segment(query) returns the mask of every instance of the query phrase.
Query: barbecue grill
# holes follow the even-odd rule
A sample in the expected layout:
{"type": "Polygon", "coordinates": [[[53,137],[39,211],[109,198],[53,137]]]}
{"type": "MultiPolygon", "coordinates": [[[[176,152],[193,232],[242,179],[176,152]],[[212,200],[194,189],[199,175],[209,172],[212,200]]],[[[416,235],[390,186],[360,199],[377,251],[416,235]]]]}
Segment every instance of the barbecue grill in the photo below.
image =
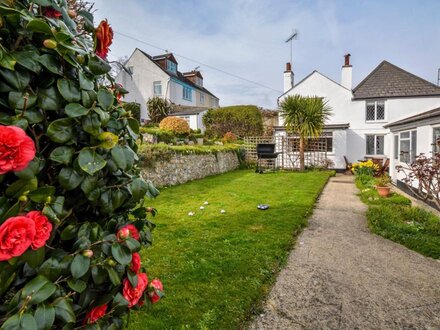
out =
{"type": "Polygon", "coordinates": [[[276,160],[276,159],[281,152],[275,152],[275,143],[259,143],[256,148],[257,156],[257,163],[256,172],[259,173],[263,173],[262,164],[262,160],[276,160]]]}

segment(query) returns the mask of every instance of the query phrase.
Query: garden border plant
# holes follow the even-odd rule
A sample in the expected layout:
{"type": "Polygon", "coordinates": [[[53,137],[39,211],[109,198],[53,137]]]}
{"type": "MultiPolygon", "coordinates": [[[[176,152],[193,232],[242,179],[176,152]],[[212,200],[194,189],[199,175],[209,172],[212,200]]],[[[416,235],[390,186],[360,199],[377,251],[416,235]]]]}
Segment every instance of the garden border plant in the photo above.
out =
{"type": "Polygon", "coordinates": [[[111,68],[106,59],[113,36],[113,32],[107,21],[103,21],[95,29],[92,13],[86,10],[78,11],[68,7],[66,0],[18,0],[0,2],[0,77],[0,102],[2,109],[0,116],[0,279],[0,329],[117,329],[123,326],[123,318],[130,310],[159,300],[162,295],[162,285],[159,280],[149,281],[138,252],[142,245],[151,245],[154,225],[147,217],[155,214],[154,208],[145,206],[145,196],[154,197],[159,191],[140,177],[136,141],[139,136],[139,122],[121,106],[120,99],[125,90],[114,82],[108,74],[111,68]]]}

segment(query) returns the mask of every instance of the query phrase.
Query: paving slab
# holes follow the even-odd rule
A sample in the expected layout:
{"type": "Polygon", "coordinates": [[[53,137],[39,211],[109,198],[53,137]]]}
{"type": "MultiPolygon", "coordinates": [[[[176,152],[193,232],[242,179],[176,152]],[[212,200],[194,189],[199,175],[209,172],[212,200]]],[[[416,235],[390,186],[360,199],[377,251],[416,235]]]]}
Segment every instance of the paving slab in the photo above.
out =
{"type": "Polygon", "coordinates": [[[330,180],[319,199],[315,210],[309,221],[309,226],[299,237],[295,248],[290,254],[286,267],[281,272],[265,304],[263,313],[255,318],[250,329],[440,329],[440,263],[433,259],[425,257],[400,245],[373,234],[368,229],[365,214],[367,207],[361,202],[352,176],[338,175],[330,180]]]}

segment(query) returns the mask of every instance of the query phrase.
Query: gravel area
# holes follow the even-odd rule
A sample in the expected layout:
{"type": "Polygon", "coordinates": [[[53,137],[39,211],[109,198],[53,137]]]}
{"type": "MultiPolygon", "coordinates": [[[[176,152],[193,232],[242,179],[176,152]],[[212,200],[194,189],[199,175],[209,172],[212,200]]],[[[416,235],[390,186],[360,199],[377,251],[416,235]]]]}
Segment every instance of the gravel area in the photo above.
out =
{"type": "Polygon", "coordinates": [[[295,249],[291,252],[286,268],[282,270],[265,304],[263,313],[255,318],[250,329],[440,329],[440,262],[427,258],[400,245],[370,233],[365,216],[366,207],[357,196],[358,191],[351,176],[338,175],[330,180],[325,188],[309,221],[309,226],[298,239],[295,249]]]}

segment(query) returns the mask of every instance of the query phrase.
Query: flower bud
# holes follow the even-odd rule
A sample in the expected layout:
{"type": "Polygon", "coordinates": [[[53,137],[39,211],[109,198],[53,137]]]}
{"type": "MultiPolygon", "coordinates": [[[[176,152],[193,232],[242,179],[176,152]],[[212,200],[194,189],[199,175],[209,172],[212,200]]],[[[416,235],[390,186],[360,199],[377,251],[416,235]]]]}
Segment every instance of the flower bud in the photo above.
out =
{"type": "Polygon", "coordinates": [[[44,47],[48,48],[49,49],[53,49],[57,47],[57,42],[55,40],[51,39],[45,39],[43,43],[44,47]]]}
{"type": "Polygon", "coordinates": [[[52,197],[50,196],[48,196],[45,201],[47,202],[45,203],[51,203],[52,199],[52,197]]]}
{"type": "Polygon", "coordinates": [[[84,250],[82,253],[83,256],[89,258],[91,258],[93,255],[93,251],[89,249],[88,250],[84,250]]]}
{"type": "Polygon", "coordinates": [[[130,237],[130,230],[127,228],[121,228],[117,233],[117,237],[121,240],[125,240],[130,237]]]}
{"type": "Polygon", "coordinates": [[[24,195],[22,195],[17,199],[21,202],[27,202],[28,201],[28,197],[24,195]]]}
{"type": "Polygon", "coordinates": [[[152,212],[153,210],[153,208],[151,207],[147,207],[146,210],[148,212],[152,212]]]}
{"type": "Polygon", "coordinates": [[[69,17],[73,19],[77,17],[77,14],[75,10],[68,10],[68,13],[69,17]]]}
{"type": "Polygon", "coordinates": [[[107,259],[106,263],[110,266],[113,267],[117,265],[116,261],[111,258],[107,259]]]}
{"type": "Polygon", "coordinates": [[[76,57],[77,61],[81,64],[84,64],[85,62],[85,57],[82,55],[77,55],[76,57]]]}

